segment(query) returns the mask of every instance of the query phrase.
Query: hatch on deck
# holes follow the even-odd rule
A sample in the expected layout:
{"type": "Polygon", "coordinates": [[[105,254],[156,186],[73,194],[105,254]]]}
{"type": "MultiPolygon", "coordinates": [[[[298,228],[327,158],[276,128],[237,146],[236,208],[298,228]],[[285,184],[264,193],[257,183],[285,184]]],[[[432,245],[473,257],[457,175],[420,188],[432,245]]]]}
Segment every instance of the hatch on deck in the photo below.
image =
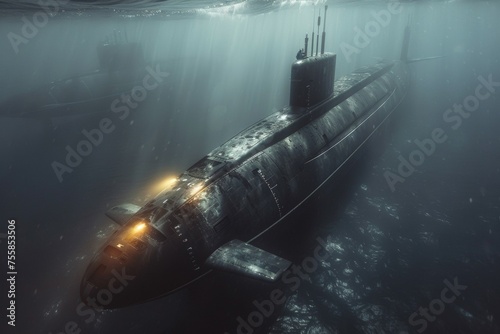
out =
{"type": "Polygon", "coordinates": [[[199,161],[186,171],[190,176],[202,179],[206,179],[209,178],[224,167],[226,164],[225,162],[216,160],[211,157],[205,157],[199,161]]]}

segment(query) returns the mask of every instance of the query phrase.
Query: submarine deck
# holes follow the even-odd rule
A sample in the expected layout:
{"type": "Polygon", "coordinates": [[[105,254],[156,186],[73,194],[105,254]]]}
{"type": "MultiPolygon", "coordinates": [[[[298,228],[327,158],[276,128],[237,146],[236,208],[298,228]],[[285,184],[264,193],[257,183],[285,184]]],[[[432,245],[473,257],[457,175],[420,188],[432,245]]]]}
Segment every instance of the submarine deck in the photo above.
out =
{"type": "MultiPolygon", "coordinates": [[[[278,112],[274,113],[245,129],[201,159],[181,175],[173,187],[168,187],[155,197],[151,202],[137,213],[141,215],[148,214],[152,208],[160,207],[169,212],[182,205],[223,174],[228,172],[248,159],[297,131],[309,123],[323,115],[389,71],[395,63],[380,63],[373,66],[360,68],[354,72],[335,81],[334,85],[335,89],[331,97],[307,109],[297,110],[287,107],[278,112]]],[[[150,220],[156,225],[161,224],[156,218],[150,220]]]]}
{"type": "Polygon", "coordinates": [[[335,89],[333,95],[324,101],[307,109],[303,109],[298,112],[287,107],[278,112],[274,113],[245,129],[214,150],[186,171],[192,177],[208,180],[218,173],[224,166],[238,164],[277,142],[285,138],[308,123],[324,114],[390,70],[395,63],[380,63],[369,67],[363,67],[350,74],[338,79],[334,84],[335,89]]]}

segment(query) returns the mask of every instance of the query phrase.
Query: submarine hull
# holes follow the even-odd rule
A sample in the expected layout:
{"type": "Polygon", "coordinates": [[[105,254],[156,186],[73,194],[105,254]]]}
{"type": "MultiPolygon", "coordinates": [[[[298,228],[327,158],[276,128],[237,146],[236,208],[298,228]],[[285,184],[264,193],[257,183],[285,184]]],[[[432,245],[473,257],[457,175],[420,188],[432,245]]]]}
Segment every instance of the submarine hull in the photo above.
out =
{"type": "Polygon", "coordinates": [[[120,207],[107,213],[111,218],[124,226],[110,238],[93,259],[82,280],[81,295],[84,302],[99,300],[99,293],[117,279],[115,274],[125,271],[132,279],[116,298],[98,305],[105,308],[117,308],[157,298],[176,291],[216,268],[274,282],[291,263],[250,244],[288,216],[325,184],[346,169],[373,137],[383,133],[384,126],[402,101],[408,88],[409,74],[405,62],[393,62],[362,68],[336,81],[334,93],[312,106],[291,106],[269,116],[246,129],[210,153],[178,177],[172,184],[141,208],[120,207]]]}
{"type": "Polygon", "coordinates": [[[382,134],[383,126],[404,98],[408,84],[408,73],[405,63],[397,62],[358,70],[354,73],[335,82],[336,92],[334,96],[303,114],[297,115],[287,110],[270,116],[237,136],[211,153],[197,165],[188,170],[187,174],[206,180],[216,179],[188,203],[202,218],[201,228],[194,239],[202,238],[208,247],[200,247],[200,251],[207,256],[213,247],[217,247],[234,238],[251,242],[292,212],[353,159],[374,135],[382,134]],[[223,175],[214,169],[215,163],[220,170],[224,170],[223,175]]]}

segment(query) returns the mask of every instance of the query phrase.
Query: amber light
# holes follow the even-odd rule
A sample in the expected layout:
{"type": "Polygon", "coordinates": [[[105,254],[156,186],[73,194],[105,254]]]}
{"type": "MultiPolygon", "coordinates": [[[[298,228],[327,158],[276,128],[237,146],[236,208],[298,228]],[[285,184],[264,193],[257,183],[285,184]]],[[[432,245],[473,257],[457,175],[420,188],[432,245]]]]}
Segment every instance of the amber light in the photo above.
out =
{"type": "Polygon", "coordinates": [[[171,177],[166,179],[161,182],[160,181],[160,186],[164,188],[166,188],[173,187],[178,181],[178,179],[174,177],[171,177]]]}
{"type": "Polygon", "coordinates": [[[141,222],[139,223],[133,227],[133,231],[134,233],[138,233],[144,230],[146,226],[146,223],[145,222],[141,222]]]}
{"type": "Polygon", "coordinates": [[[179,180],[175,177],[168,177],[156,182],[150,187],[150,191],[158,194],[155,196],[157,196],[164,192],[164,191],[171,190],[176,184],[179,180]]]}

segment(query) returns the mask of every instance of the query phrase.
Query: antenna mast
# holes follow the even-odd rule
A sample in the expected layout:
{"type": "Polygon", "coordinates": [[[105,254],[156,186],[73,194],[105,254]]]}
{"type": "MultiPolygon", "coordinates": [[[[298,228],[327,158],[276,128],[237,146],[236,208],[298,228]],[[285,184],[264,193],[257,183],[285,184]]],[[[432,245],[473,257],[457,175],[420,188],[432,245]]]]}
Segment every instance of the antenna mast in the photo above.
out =
{"type": "Polygon", "coordinates": [[[308,39],[308,34],[306,34],[305,41],[304,56],[306,58],[307,58],[308,48],[308,43],[309,37],[308,39]]]}
{"type": "Polygon", "coordinates": [[[318,33],[316,37],[316,56],[318,55],[319,39],[319,33],[320,27],[321,17],[319,14],[318,19],[318,33]]]}
{"type": "Polygon", "coordinates": [[[325,5],[324,17],[323,28],[322,37],[321,54],[324,54],[325,44],[325,38],[326,32],[325,34],[326,18],[326,12],[328,7],[329,6],[325,5]]]}
{"type": "MultiPolygon", "coordinates": [[[[313,16],[313,27],[312,38],[311,53],[311,57],[313,56],[314,50],[314,39],[315,35],[314,30],[314,21],[315,13],[315,9],[314,7],[313,16]]],[[[319,30],[318,33],[319,35],[319,30]]]]}

